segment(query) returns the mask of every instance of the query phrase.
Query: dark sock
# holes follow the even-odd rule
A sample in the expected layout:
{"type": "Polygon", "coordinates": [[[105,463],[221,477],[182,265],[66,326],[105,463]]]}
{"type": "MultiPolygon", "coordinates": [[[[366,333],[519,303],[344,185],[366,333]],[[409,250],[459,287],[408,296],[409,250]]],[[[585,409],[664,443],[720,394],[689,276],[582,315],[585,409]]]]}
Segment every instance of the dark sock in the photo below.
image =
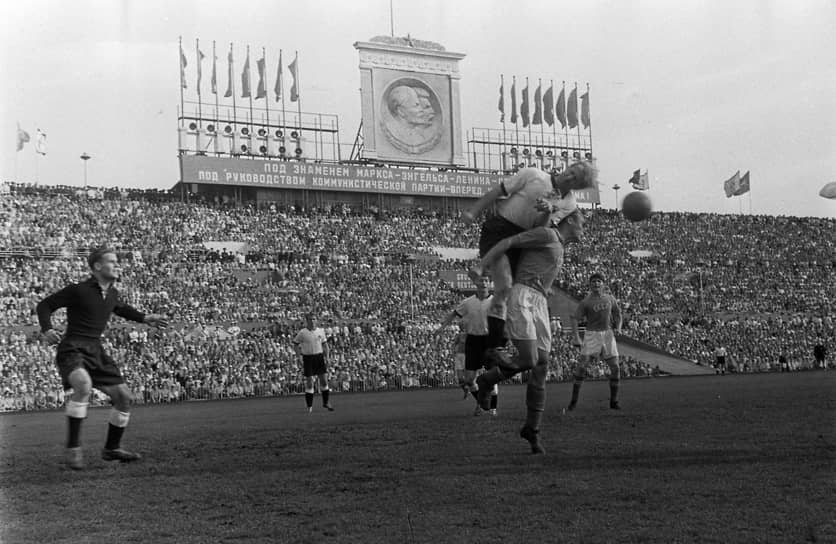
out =
{"type": "Polygon", "coordinates": [[[504,336],[505,320],[492,316],[488,316],[487,320],[488,322],[488,348],[504,347],[506,341],[504,336]]]}
{"type": "Polygon", "coordinates": [[[491,397],[491,403],[490,405],[491,409],[496,409],[498,404],[498,395],[494,394],[491,397]]]}
{"type": "Polygon", "coordinates": [[[478,389],[477,391],[473,391],[471,390],[470,392],[473,398],[478,400],[478,389]]]}
{"type": "Polygon", "coordinates": [[[67,448],[72,448],[79,447],[80,429],[84,418],[77,418],[68,416],[68,433],[67,448]]]}
{"type": "Polygon", "coordinates": [[[576,404],[578,400],[579,394],[582,385],[581,381],[580,384],[577,380],[573,385],[572,395],[570,404],[576,404]]]}
{"type": "Polygon", "coordinates": [[[327,406],[329,403],[329,398],[330,390],[324,390],[322,391],[321,391],[323,406],[327,406]]]}
{"type": "Polygon", "coordinates": [[[108,431],[107,435],[105,448],[112,450],[120,448],[121,439],[125,429],[125,427],[118,427],[110,423],[108,425],[108,431]]]}
{"type": "Polygon", "coordinates": [[[618,398],[619,386],[619,382],[611,381],[610,384],[610,402],[613,403],[617,402],[618,398]]]}
{"type": "Polygon", "coordinates": [[[308,408],[312,408],[314,395],[315,394],[306,392],[305,395],[306,404],[308,408]]]}

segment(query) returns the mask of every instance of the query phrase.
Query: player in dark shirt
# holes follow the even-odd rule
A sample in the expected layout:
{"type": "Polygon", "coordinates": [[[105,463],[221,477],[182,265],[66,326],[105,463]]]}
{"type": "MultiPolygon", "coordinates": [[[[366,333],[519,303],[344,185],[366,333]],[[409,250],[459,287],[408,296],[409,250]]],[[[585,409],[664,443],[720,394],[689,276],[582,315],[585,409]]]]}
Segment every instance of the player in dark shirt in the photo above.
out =
{"type": "Polygon", "coordinates": [[[826,355],[827,351],[822,338],[818,337],[815,345],[813,351],[815,362],[815,368],[827,370],[826,355]]]}
{"type": "Polygon", "coordinates": [[[65,389],[73,389],[66,408],[68,423],[67,459],[69,467],[78,471],[84,467],[83,454],[80,445],[80,429],[87,412],[91,390],[95,387],[109,396],[113,404],[109,422],[107,438],[102,454],[103,460],[127,462],[139,460],[139,454],[122,449],[120,445],[122,435],[128,423],[132,395],[115,363],[103,350],[100,340],[112,313],[127,319],[157,327],[167,326],[164,316],[152,314],[147,315],[120,301],[118,292],[113,284],[118,275],[118,258],[113,250],[105,248],[95,250],[87,257],[92,274],[90,278],[77,284],[72,284],[42,300],[36,310],[44,339],[50,344],[58,344],[56,362],[65,389]],[[67,329],[63,337],[52,327],[51,316],[54,311],[67,307],[67,329]]]}

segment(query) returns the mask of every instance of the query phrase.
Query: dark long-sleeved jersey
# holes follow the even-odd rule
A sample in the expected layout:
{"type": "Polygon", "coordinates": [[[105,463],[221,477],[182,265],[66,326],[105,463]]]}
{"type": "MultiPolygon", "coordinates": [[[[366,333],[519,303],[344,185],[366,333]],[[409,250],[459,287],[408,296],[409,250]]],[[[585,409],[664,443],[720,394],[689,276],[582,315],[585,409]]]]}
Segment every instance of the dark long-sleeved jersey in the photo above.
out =
{"type": "Polygon", "coordinates": [[[96,278],[92,277],[82,282],[72,284],[45,298],[38,304],[36,309],[41,329],[43,333],[52,328],[51,316],[57,309],[67,307],[68,326],[64,337],[71,337],[100,338],[106,327],[112,313],[129,320],[140,322],[144,320],[145,314],[120,301],[117,289],[111,285],[105,294],[96,278]]]}

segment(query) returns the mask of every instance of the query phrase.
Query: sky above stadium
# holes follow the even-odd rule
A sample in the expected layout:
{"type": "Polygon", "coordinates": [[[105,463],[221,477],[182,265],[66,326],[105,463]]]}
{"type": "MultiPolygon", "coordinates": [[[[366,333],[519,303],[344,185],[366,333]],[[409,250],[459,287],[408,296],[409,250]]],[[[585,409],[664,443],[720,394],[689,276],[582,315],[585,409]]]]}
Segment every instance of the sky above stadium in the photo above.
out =
{"type": "MultiPolygon", "coordinates": [[[[395,35],[439,42],[448,50],[468,54],[461,64],[462,127],[500,127],[497,106],[499,75],[590,84],[593,147],[600,166],[602,205],[615,206],[612,184],[619,183],[621,199],[633,170],[648,170],[653,200],[659,210],[836,217],[836,202],[818,196],[819,188],[836,177],[836,9],[830,0],[650,1],[617,1],[393,0],[395,35]],[[751,194],[726,199],[722,182],[736,171],[751,171],[751,194]]],[[[178,181],[176,114],[179,98],[178,37],[182,35],[194,78],[194,39],[209,56],[212,40],[218,41],[219,88],[226,89],[224,47],[232,41],[238,51],[248,44],[255,50],[266,47],[273,66],[278,50],[299,51],[303,110],[339,114],[342,144],[352,144],[360,119],[358,54],[351,44],[390,33],[390,0],[202,1],[31,0],[0,5],[0,79],[0,173],[2,179],[83,185],[82,151],[89,154],[89,185],[170,188],[178,181]],[[38,127],[47,134],[47,156],[37,158],[32,142],[16,153],[17,122],[34,138],[38,127]]],[[[204,64],[204,94],[209,70],[204,64]]]]}

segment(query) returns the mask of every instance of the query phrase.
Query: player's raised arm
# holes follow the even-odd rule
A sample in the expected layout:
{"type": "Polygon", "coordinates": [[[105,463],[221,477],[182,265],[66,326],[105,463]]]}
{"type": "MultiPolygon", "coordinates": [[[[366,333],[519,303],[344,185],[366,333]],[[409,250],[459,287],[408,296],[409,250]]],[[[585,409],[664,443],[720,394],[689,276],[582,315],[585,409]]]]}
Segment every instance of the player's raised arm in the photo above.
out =
{"type": "Polygon", "coordinates": [[[555,230],[548,227],[538,227],[504,239],[500,241],[487,252],[480,261],[478,265],[469,270],[470,278],[482,276],[482,271],[488,268],[497,260],[509,250],[515,248],[534,248],[543,247],[556,242],[560,241],[555,230]]]}

